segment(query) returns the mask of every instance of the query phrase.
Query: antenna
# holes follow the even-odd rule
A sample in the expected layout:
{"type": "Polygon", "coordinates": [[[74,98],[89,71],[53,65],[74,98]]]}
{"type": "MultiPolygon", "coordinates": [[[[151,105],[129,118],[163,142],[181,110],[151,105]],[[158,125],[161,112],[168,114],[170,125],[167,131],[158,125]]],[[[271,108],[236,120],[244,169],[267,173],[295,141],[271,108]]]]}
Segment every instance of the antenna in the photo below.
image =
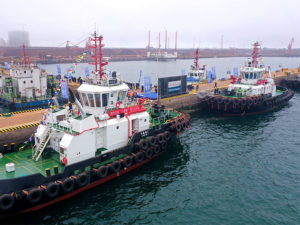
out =
{"type": "Polygon", "coordinates": [[[223,50],[223,35],[221,35],[221,50],[223,50]]]}
{"type": "Polygon", "coordinates": [[[165,50],[167,50],[167,29],[165,32],[165,50]]]}
{"type": "Polygon", "coordinates": [[[160,53],[160,31],[159,33],[158,44],[158,49],[160,53]]]}
{"type": "Polygon", "coordinates": [[[195,52],[194,64],[195,70],[198,70],[199,68],[198,60],[199,58],[199,48],[197,48],[195,52]]]}
{"type": "Polygon", "coordinates": [[[150,31],[149,29],[148,36],[148,52],[150,49],[150,31]]]}
{"type": "Polygon", "coordinates": [[[257,58],[259,57],[260,45],[258,42],[255,42],[253,46],[254,46],[252,54],[252,65],[253,67],[257,67],[258,63],[258,62],[257,58]]]}
{"type": "Polygon", "coordinates": [[[176,30],[175,37],[175,53],[177,50],[177,32],[176,30]]]}

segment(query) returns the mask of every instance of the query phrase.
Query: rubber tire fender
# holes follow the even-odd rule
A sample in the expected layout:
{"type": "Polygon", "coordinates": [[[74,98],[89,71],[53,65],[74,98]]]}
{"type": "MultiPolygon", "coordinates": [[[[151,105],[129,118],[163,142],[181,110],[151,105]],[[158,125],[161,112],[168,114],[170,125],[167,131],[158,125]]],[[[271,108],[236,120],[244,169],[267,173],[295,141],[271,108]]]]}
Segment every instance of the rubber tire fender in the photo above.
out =
{"type": "Polygon", "coordinates": [[[103,178],[107,176],[109,171],[109,170],[108,166],[100,166],[97,171],[97,176],[101,178],[103,178]]]}
{"type": "MultiPolygon", "coordinates": [[[[169,141],[171,139],[171,135],[169,131],[165,131],[164,133],[164,137],[166,141],[169,141]]],[[[186,122],[185,121],[185,123],[186,123],[186,122]]]]}
{"type": "Polygon", "coordinates": [[[182,128],[181,123],[177,123],[176,126],[176,132],[181,132],[182,128]]]}
{"type": "Polygon", "coordinates": [[[140,145],[141,149],[145,149],[144,150],[148,148],[149,146],[149,144],[147,140],[145,139],[140,141],[140,145]]]}
{"type": "Polygon", "coordinates": [[[157,135],[157,139],[158,143],[162,143],[164,140],[164,135],[165,134],[161,133],[157,135]]]}
{"type": "Polygon", "coordinates": [[[75,184],[74,179],[70,178],[66,178],[66,180],[65,178],[61,185],[61,188],[64,193],[68,193],[72,191],[73,191],[74,187],[75,184]]]}
{"type": "Polygon", "coordinates": [[[156,138],[152,136],[151,136],[147,138],[147,140],[150,146],[154,146],[156,143],[156,138]]]}
{"type": "Polygon", "coordinates": [[[6,211],[4,210],[9,210],[13,207],[15,203],[15,199],[14,196],[13,196],[9,194],[4,194],[0,196],[0,210],[6,211]]]}
{"type": "Polygon", "coordinates": [[[147,159],[148,157],[148,159],[152,157],[153,153],[153,151],[150,147],[149,149],[145,150],[145,155],[147,159]]]}
{"type": "Polygon", "coordinates": [[[124,165],[126,168],[130,167],[133,163],[133,157],[131,156],[126,156],[124,159],[124,165]]]}
{"type": "Polygon", "coordinates": [[[60,188],[59,184],[54,182],[49,183],[46,187],[46,189],[45,193],[48,198],[54,198],[59,194],[60,188]]]}
{"type": "Polygon", "coordinates": [[[88,181],[88,178],[86,172],[82,172],[84,173],[79,174],[76,180],[76,182],[77,186],[82,187],[86,185],[87,185],[88,181]]]}
{"type": "Polygon", "coordinates": [[[162,150],[166,150],[167,148],[167,141],[166,143],[165,141],[161,143],[161,148],[162,150]]]}
{"type": "Polygon", "coordinates": [[[138,163],[144,160],[144,156],[143,152],[140,151],[135,155],[134,159],[136,160],[134,161],[138,163]]]}
{"type": "Polygon", "coordinates": [[[34,204],[38,203],[42,198],[43,196],[43,194],[41,190],[37,188],[34,188],[30,190],[26,198],[29,203],[34,204]]]}
{"type": "Polygon", "coordinates": [[[153,145],[153,150],[154,154],[156,154],[160,152],[161,150],[161,149],[160,145],[155,145],[154,147],[153,145]]]}
{"type": "Polygon", "coordinates": [[[186,127],[186,122],[182,122],[182,130],[186,130],[187,126],[186,127]]]}
{"type": "Polygon", "coordinates": [[[120,171],[121,169],[121,162],[119,161],[114,161],[110,167],[110,170],[114,173],[116,173],[120,171]]]}

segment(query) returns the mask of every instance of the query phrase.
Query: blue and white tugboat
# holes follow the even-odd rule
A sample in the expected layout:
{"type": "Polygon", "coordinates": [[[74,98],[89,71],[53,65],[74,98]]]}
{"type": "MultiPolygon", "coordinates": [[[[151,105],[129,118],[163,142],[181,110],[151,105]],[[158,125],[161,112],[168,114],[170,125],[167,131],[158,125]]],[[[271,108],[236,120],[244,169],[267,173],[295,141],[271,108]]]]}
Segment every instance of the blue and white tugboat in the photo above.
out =
{"type": "Polygon", "coordinates": [[[268,74],[265,74],[266,70],[263,64],[258,62],[260,45],[257,41],[254,45],[252,56],[252,61],[247,62],[245,66],[240,69],[240,78],[237,80],[233,80],[226,90],[221,91],[216,95],[211,97],[207,96],[206,100],[208,104],[208,109],[212,112],[227,116],[237,116],[258,114],[264,112],[270,111],[280,107],[287,103],[294,95],[293,91],[283,87],[276,86],[269,69],[268,74]]]}
{"type": "Polygon", "coordinates": [[[207,80],[207,74],[206,67],[204,64],[203,67],[200,67],[198,62],[199,58],[199,49],[196,49],[195,53],[194,64],[195,65],[191,65],[191,67],[189,71],[187,76],[187,80],[188,84],[193,84],[202,82],[205,80],[207,80]]]}
{"type": "Polygon", "coordinates": [[[78,109],[61,108],[55,100],[56,107],[50,109],[44,123],[39,126],[34,136],[36,144],[31,148],[29,143],[20,151],[4,154],[0,161],[0,215],[5,216],[35,211],[66,199],[131,171],[147,163],[161,154],[168,149],[168,145],[172,138],[190,127],[189,115],[169,110],[157,105],[145,107],[142,103],[134,105],[126,103],[126,98],[129,88],[117,75],[110,78],[104,76],[102,54],[102,37],[95,33],[91,40],[94,51],[93,57],[95,61],[95,72],[100,78],[90,83],[82,84],[78,89],[78,95],[73,96],[78,109]]]}

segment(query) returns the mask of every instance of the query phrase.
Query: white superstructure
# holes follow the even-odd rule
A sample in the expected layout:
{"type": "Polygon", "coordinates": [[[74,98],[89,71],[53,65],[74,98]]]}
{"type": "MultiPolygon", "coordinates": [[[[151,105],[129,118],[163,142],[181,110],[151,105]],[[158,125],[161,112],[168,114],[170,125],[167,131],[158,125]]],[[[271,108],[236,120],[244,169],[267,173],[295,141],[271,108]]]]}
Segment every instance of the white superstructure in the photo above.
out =
{"type": "Polygon", "coordinates": [[[49,142],[48,146],[60,154],[60,159],[66,166],[87,159],[92,158],[99,154],[103,154],[117,149],[126,146],[130,138],[134,133],[144,131],[149,129],[149,115],[141,105],[137,105],[129,107],[124,107],[125,98],[129,89],[127,85],[119,81],[111,82],[114,85],[109,85],[109,81],[104,85],[84,84],[79,87],[78,91],[82,104],[80,117],[71,113],[66,109],[60,109],[50,110],[47,117],[46,124],[39,126],[35,135],[36,141],[36,145],[34,157],[38,160],[40,152],[42,152],[49,142]]]}

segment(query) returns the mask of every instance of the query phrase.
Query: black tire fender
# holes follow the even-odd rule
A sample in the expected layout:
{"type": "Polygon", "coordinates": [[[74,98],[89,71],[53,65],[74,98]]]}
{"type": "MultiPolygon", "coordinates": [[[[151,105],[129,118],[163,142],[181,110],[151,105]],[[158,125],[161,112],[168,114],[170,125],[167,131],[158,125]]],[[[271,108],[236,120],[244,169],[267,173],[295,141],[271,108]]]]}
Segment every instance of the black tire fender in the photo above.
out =
{"type": "Polygon", "coordinates": [[[101,178],[103,178],[107,176],[109,171],[109,170],[108,166],[100,166],[97,171],[97,176],[101,178]]]}
{"type": "Polygon", "coordinates": [[[43,195],[42,191],[41,190],[37,188],[35,188],[31,189],[28,193],[27,197],[27,201],[32,204],[36,204],[37,203],[42,199],[43,195]]]}
{"type": "Polygon", "coordinates": [[[137,163],[138,163],[144,160],[144,156],[143,152],[141,152],[139,151],[135,156],[135,158],[134,158],[137,163]]]}
{"type": "Polygon", "coordinates": [[[59,184],[54,182],[49,183],[46,187],[46,189],[45,193],[48,198],[54,198],[59,194],[60,188],[59,184]]]}
{"type": "Polygon", "coordinates": [[[68,193],[72,191],[73,191],[74,187],[75,184],[74,179],[70,178],[66,178],[66,180],[65,178],[61,185],[61,188],[64,193],[68,193]]]}
{"type": "Polygon", "coordinates": [[[110,167],[111,171],[114,173],[116,173],[120,171],[121,169],[121,162],[119,161],[114,161],[110,167]]]}
{"type": "Polygon", "coordinates": [[[0,196],[0,210],[6,211],[4,210],[9,210],[14,206],[15,202],[15,197],[13,195],[9,194],[4,194],[0,196]]]}
{"type": "Polygon", "coordinates": [[[133,163],[133,157],[131,156],[126,156],[124,159],[124,165],[126,168],[130,167],[133,163]]]}
{"type": "Polygon", "coordinates": [[[151,158],[153,154],[153,150],[150,148],[146,150],[145,149],[145,154],[146,158],[151,158]]]}
{"type": "Polygon", "coordinates": [[[80,187],[84,187],[83,186],[87,185],[88,181],[88,178],[86,173],[84,172],[80,174],[79,174],[76,180],[76,184],[80,187]]]}

